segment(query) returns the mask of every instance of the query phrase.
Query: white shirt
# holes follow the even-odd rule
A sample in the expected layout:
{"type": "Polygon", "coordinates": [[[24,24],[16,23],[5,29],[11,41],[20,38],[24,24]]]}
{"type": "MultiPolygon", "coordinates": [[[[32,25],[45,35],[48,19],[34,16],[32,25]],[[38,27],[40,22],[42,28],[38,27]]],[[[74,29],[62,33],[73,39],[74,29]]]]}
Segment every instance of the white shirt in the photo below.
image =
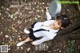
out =
{"type": "Polygon", "coordinates": [[[48,18],[52,18],[51,17],[48,12],[47,14],[47,19],[48,19],[47,21],[42,22],[38,22],[33,26],[35,27],[31,29],[33,29],[33,31],[40,29],[45,29],[50,31],[40,31],[33,33],[35,37],[43,37],[40,39],[35,41],[34,40],[32,44],[34,45],[38,45],[46,41],[51,40],[57,35],[57,33],[59,30],[50,29],[50,28],[44,26],[49,26],[49,25],[54,23],[54,20],[50,20],[48,18]]]}
{"type": "Polygon", "coordinates": [[[40,29],[45,29],[50,31],[41,31],[35,32],[33,33],[35,37],[42,37],[42,38],[33,42],[34,45],[38,45],[46,41],[51,40],[57,35],[58,30],[54,30],[44,26],[48,26],[53,23],[54,23],[54,20],[47,20],[49,21],[41,22],[37,22],[34,26],[33,31],[40,29]],[[42,27],[42,25],[43,25],[43,26],[42,27]]]}

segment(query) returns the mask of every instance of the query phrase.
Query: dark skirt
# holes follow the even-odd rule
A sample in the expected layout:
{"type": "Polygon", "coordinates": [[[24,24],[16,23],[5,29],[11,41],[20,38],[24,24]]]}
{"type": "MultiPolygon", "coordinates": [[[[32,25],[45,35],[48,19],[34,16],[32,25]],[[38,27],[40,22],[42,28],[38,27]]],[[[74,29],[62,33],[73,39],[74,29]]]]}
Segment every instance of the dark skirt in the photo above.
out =
{"type": "Polygon", "coordinates": [[[38,37],[38,38],[34,36],[33,32],[34,34],[32,27],[33,29],[34,25],[38,22],[36,22],[32,24],[30,29],[28,30],[30,31],[29,35],[30,39],[34,40],[32,41],[37,40],[42,38],[40,37],[38,37]]]}

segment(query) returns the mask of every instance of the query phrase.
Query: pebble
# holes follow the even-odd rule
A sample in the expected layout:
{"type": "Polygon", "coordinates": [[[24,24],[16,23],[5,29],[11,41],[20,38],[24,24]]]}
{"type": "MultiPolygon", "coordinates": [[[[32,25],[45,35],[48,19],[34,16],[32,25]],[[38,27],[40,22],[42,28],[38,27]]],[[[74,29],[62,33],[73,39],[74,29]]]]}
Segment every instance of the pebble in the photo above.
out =
{"type": "Polygon", "coordinates": [[[31,6],[31,3],[27,4],[30,6],[31,6]]]}
{"type": "Polygon", "coordinates": [[[56,51],[56,49],[53,50],[56,51]]]}
{"type": "Polygon", "coordinates": [[[21,21],[17,21],[18,24],[21,24],[23,22],[21,21]]]}
{"type": "Polygon", "coordinates": [[[36,16],[39,18],[42,16],[38,15],[36,16]]]}
{"type": "Polygon", "coordinates": [[[65,47],[67,46],[62,46],[65,47]]]}
{"type": "Polygon", "coordinates": [[[43,5],[46,3],[42,2],[43,5]]]}
{"type": "Polygon", "coordinates": [[[20,47],[17,47],[18,50],[20,47]]]}
{"type": "Polygon", "coordinates": [[[27,51],[30,51],[31,48],[27,48],[27,51]]]}
{"type": "Polygon", "coordinates": [[[27,20],[24,21],[27,22],[27,20]]]}
{"type": "Polygon", "coordinates": [[[19,35],[18,37],[20,38],[22,36],[19,35]]]}
{"type": "Polygon", "coordinates": [[[6,10],[9,10],[9,8],[6,8],[6,10]]]}
{"type": "Polygon", "coordinates": [[[23,47],[20,48],[23,49],[23,47]]]}
{"type": "Polygon", "coordinates": [[[61,50],[58,51],[61,52],[61,50]]]}
{"type": "Polygon", "coordinates": [[[43,8],[41,11],[42,12],[44,12],[43,8]]]}
{"type": "Polygon", "coordinates": [[[46,48],[49,48],[49,46],[46,46],[46,48]]]}
{"type": "Polygon", "coordinates": [[[66,10],[69,11],[69,9],[66,10]]]}
{"type": "Polygon", "coordinates": [[[59,50],[58,48],[57,51],[59,50]]]}
{"type": "Polygon", "coordinates": [[[9,41],[13,41],[11,35],[9,39],[11,40],[9,41]]]}
{"type": "Polygon", "coordinates": [[[28,20],[31,21],[32,21],[32,19],[28,20]]]}
{"type": "Polygon", "coordinates": [[[22,40],[22,38],[19,38],[19,40],[22,40]]]}
{"type": "Polygon", "coordinates": [[[13,20],[13,16],[15,15],[10,15],[10,16],[13,20]]]}
{"type": "Polygon", "coordinates": [[[35,6],[37,3],[38,2],[34,2],[35,6]]]}
{"type": "Polygon", "coordinates": [[[38,20],[38,18],[36,17],[33,19],[38,20]]]}
{"type": "Polygon", "coordinates": [[[49,3],[46,4],[49,5],[49,3]]]}
{"type": "Polygon", "coordinates": [[[37,12],[40,12],[40,10],[37,10],[37,12]]]}
{"type": "Polygon", "coordinates": [[[0,14],[1,16],[1,12],[0,14]]]}
{"type": "Polygon", "coordinates": [[[0,33],[1,34],[3,34],[2,30],[0,33]]]}
{"type": "Polygon", "coordinates": [[[4,36],[7,38],[10,36],[6,35],[4,36]]]}
{"type": "Polygon", "coordinates": [[[3,20],[5,18],[2,17],[1,19],[3,20]]]}
{"type": "Polygon", "coordinates": [[[35,10],[35,8],[32,8],[32,10],[35,10]]]}
{"type": "Polygon", "coordinates": [[[28,10],[28,7],[25,7],[26,10],[28,10]]]}
{"type": "Polygon", "coordinates": [[[2,42],[3,45],[5,42],[2,42]]]}
{"type": "Polygon", "coordinates": [[[52,51],[47,51],[50,53],[52,51]]]}
{"type": "Polygon", "coordinates": [[[32,14],[33,12],[34,11],[29,11],[29,14],[32,14]]]}

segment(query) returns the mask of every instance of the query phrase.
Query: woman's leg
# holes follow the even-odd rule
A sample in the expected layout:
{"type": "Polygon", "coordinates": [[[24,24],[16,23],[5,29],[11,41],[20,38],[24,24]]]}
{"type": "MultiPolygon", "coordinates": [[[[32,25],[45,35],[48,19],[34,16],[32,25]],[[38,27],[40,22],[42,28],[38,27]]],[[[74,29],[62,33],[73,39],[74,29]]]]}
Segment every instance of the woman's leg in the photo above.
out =
{"type": "Polygon", "coordinates": [[[28,37],[23,41],[21,42],[25,43],[33,40],[28,37]]]}
{"type": "Polygon", "coordinates": [[[18,43],[17,46],[20,46],[27,42],[32,41],[32,38],[31,40],[28,36],[25,40],[18,43]]]}

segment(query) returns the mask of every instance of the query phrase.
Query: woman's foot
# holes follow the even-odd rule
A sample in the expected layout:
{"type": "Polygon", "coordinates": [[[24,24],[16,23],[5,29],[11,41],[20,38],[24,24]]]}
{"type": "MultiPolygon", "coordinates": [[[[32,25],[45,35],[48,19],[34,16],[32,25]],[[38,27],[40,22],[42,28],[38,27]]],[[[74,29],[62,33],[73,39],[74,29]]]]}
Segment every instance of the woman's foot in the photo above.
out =
{"type": "Polygon", "coordinates": [[[29,34],[30,32],[26,27],[24,30],[25,33],[29,34]]]}
{"type": "Polygon", "coordinates": [[[17,43],[17,46],[20,46],[24,44],[25,42],[22,41],[22,42],[17,43]]]}

